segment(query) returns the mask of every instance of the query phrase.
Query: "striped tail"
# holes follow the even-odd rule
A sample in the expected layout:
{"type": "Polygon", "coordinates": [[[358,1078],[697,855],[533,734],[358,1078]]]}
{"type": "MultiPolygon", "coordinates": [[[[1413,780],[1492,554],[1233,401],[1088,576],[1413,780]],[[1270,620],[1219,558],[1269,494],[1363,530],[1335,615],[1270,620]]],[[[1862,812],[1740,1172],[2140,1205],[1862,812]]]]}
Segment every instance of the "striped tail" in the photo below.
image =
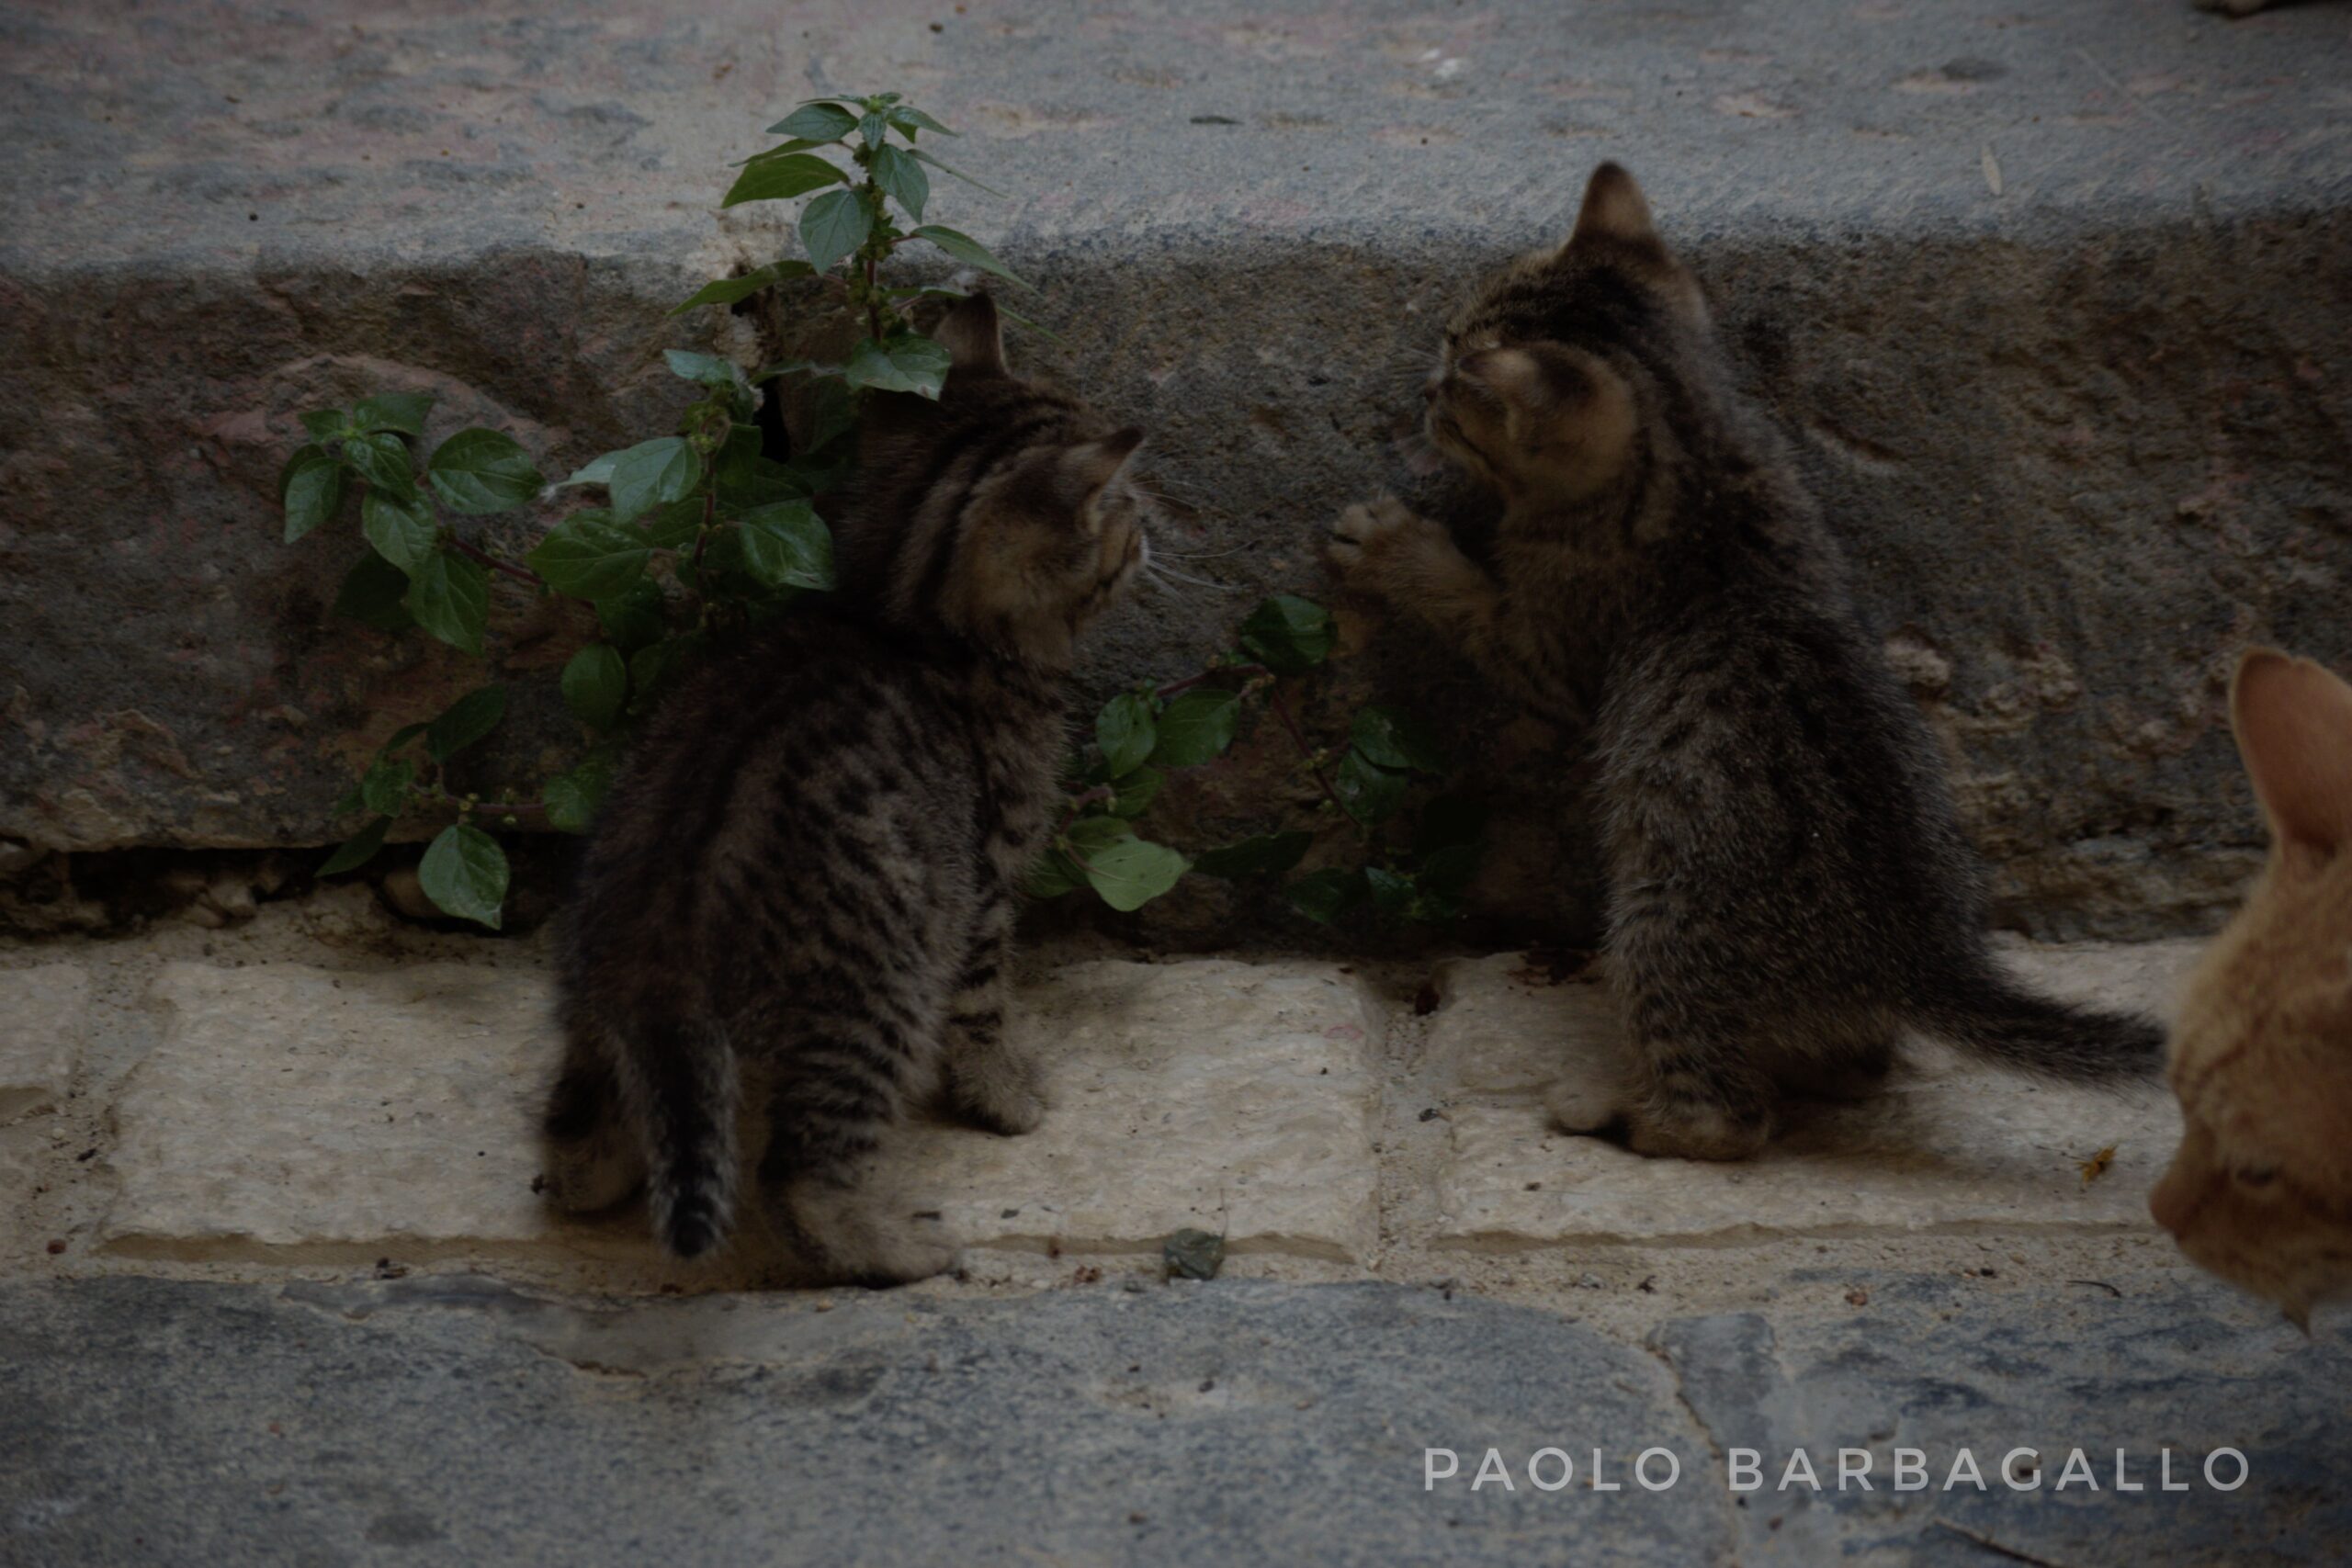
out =
{"type": "Polygon", "coordinates": [[[2047,1078],[2075,1082],[2098,1082],[2150,1077],[2162,1067],[2165,1033],[2160,1025],[2146,1017],[2102,1010],[2038,996],[1990,968],[1953,987],[1915,1020],[1929,1032],[2000,1066],[2047,1078]]]}
{"type": "Polygon", "coordinates": [[[736,1110],[740,1091],[733,1055],[723,1032],[714,1024],[690,1022],[671,1024],[636,1054],[645,1092],[642,1126],[646,1141],[649,1193],[655,1233],[670,1252],[683,1259],[695,1258],[720,1245],[732,1226],[738,1167],[736,1110]]]}

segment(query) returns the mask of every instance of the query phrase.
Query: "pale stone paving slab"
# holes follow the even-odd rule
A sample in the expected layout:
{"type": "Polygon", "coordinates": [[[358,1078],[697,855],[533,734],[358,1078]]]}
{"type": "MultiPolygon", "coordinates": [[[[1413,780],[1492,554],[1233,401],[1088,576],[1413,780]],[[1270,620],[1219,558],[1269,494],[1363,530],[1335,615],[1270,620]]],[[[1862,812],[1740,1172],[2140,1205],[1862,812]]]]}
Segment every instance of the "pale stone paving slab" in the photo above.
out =
{"type": "Polygon", "coordinates": [[[78,964],[59,964],[0,973],[0,1124],[54,1105],[66,1095],[87,1026],[91,981],[78,964]]]}
{"type": "MultiPolygon", "coordinates": [[[[1879,1098],[1858,1105],[1792,1104],[1787,1130],[1758,1158],[1732,1166],[1642,1158],[1609,1142],[1551,1131],[1536,1094],[1551,1075],[1622,1044],[1608,987],[1575,979],[1557,984],[1521,955],[1507,954],[1450,965],[1429,1032],[1428,1057],[1453,1084],[1449,1150],[1439,1176],[1442,1244],[1510,1247],[1589,1239],[1668,1239],[1863,1228],[1906,1230],[1962,1224],[2126,1225],[2145,1224],[2144,1195],[2177,1142],[2179,1119],[2171,1096],[2155,1084],[2116,1092],[2052,1087],[1958,1060],[1939,1047],[1915,1046],[1879,1098]],[[2111,1146],[2112,1164],[2087,1183],[2077,1164],[2111,1146]]],[[[2200,943],[2023,949],[2004,953],[2019,973],[2056,994],[2165,1015],[2200,943]]]]}
{"type": "MultiPolygon", "coordinates": [[[[434,964],[391,973],[339,972],[288,964],[229,969],[175,963],[157,976],[152,997],[171,1010],[164,1040],[132,1075],[117,1109],[119,1194],[101,1237],[119,1252],[192,1257],[580,1252],[654,1261],[636,1213],[591,1224],[559,1220],[535,1194],[537,1102],[558,1053],[546,976],[528,971],[434,964]]],[[[881,1178],[942,1214],[966,1243],[1095,1252],[1156,1248],[1174,1228],[1228,1226],[1235,1249],[1362,1258],[1378,1239],[1372,1132],[1378,1096],[1368,1053],[1380,1021],[1362,989],[1331,965],[1208,962],[1169,965],[1093,963],[1057,972],[1017,998],[1012,1028],[1046,1063],[1054,1108],[1039,1131],[1012,1140],[961,1128],[916,1126],[898,1144],[881,1178]]]]}
{"type": "Polygon", "coordinates": [[[968,1244],[1032,1247],[1056,1242],[1067,1250],[1154,1250],[1176,1228],[1225,1229],[1233,1251],[1278,1251],[1363,1261],[1378,1241],[1374,1130],[1379,1091],[1371,1064],[1385,1022],[1363,987],[1330,964],[1198,961],[1162,965],[1102,961],[1066,967],[1020,997],[1012,1032],[1046,1065],[1052,1109],[1043,1129],[1023,1138],[987,1138],[947,1128],[919,1128],[903,1159],[907,1190],[938,1199],[947,1225],[968,1244]]]}

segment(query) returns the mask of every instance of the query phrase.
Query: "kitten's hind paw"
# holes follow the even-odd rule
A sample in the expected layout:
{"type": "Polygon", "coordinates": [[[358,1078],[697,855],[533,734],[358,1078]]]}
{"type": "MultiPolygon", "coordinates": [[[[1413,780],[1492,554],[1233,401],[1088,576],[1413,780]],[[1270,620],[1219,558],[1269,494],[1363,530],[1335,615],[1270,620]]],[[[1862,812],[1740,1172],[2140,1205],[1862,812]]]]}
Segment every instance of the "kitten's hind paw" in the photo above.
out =
{"type": "Polygon", "coordinates": [[[1614,1087],[1573,1074],[1555,1079],[1545,1090],[1545,1104],[1553,1123],[1564,1132],[1587,1134],[1600,1134],[1623,1122],[1626,1109],[1614,1087]]]}
{"type": "Polygon", "coordinates": [[[958,1118],[985,1130],[1008,1136],[1033,1132],[1042,1122],[1050,1103],[1041,1086],[1041,1074],[1033,1059],[1001,1046],[986,1049],[950,1050],[944,1100],[958,1118]]]}
{"type": "Polygon", "coordinates": [[[535,1186],[555,1207],[567,1213],[590,1213],[606,1209],[631,1196],[645,1181],[647,1173],[643,1156],[625,1130],[609,1125],[581,1140],[548,1140],[545,1168],[535,1186]]]}
{"type": "Polygon", "coordinates": [[[806,1250],[808,1265],[829,1282],[881,1286],[910,1282],[955,1270],[959,1263],[956,1242],[935,1217],[918,1217],[903,1202],[854,1189],[811,1183],[788,1191],[784,1202],[793,1235],[806,1250]]]}
{"type": "Polygon", "coordinates": [[[1740,1116],[1717,1106],[1694,1106],[1668,1114],[1637,1109],[1630,1117],[1629,1147],[1645,1156],[1715,1161],[1738,1161],[1758,1154],[1769,1141],[1773,1127],[1770,1115],[1740,1116]]]}

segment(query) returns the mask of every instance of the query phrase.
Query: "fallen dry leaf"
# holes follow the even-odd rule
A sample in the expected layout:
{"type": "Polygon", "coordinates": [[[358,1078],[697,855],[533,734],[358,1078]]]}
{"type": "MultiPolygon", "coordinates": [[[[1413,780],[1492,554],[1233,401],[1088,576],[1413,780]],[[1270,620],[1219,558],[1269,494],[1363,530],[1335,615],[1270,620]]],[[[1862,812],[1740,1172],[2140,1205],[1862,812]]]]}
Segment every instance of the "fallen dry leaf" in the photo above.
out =
{"type": "Polygon", "coordinates": [[[2117,1145],[2109,1145],[2100,1149],[2087,1158],[2075,1161],[2084,1184],[2086,1187],[2105,1174],[2113,1162],[2117,1153],[2117,1145]]]}

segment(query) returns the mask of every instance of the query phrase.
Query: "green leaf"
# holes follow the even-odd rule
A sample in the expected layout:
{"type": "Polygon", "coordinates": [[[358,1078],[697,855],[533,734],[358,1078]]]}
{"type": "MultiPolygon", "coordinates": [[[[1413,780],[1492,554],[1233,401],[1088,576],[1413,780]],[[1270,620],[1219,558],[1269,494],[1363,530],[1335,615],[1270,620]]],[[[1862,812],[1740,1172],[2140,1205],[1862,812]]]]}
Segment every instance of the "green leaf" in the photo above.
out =
{"type": "Polygon", "coordinates": [[[869,111],[861,116],[858,124],[858,130],[862,141],[868,149],[879,149],[885,144],[889,126],[888,119],[881,111],[869,111]]]}
{"type": "Polygon", "coordinates": [[[429,726],[425,724],[411,724],[400,728],[390,736],[379,749],[379,758],[388,757],[428,731],[429,726]]]}
{"type": "Polygon", "coordinates": [[[675,349],[665,350],[665,362],[673,373],[686,380],[721,390],[730,389],[743,381],[742,372],[730,361],[719,355],[675,349]]]}
{"type": "Polygon", "coordinates": [[[318,875],[335,875],[352,871],[368,863],[380,851],[392,818],[388,816],[380,817],[343,843],[319,868],[318,875]]]}
{"type": "Polygon", "coordinates": [[[407,574],[412,573],[437,548],[439,524],[429,502],[420,494],[402,500],[380,489],[370,487],[363,496],[361,507],[362,532],[382,558],[407,574]]]}
{"type": "Polygon", "coordinates": [[[886,391],[911,392],[934,400],[939,395],[952,363],[946,347],[924,336],[904,335],[880,343],[862,338],[854,348],[843,378],[848,387],[868,387],[886,391]]]}
{"type": "Polygon", "coordinates": [[[381,393],[363,400],[356,407],[352,421],[361,432],[392,431],[421,437],[424,420],[435,400],[428,393],[381,393]]]}
{"type": "Polygon", "coordinates": [[[652,507],[680,500],[693,491],[700,477],[700,460],[690,444],[682,437],[671,436],[647,441],[616,455],[607,479],[613,523],[629,523],[652,507]]]}
{"type": "Polygon", "coordinates": [[[351,417],[338,408],[306,412],[300,415],[300,422],[313,442],[324,443],[343,438],[351,429],[351,417]]]}
{"type": "Polygon", "coordinates": [[[1157,717],[1157,741],[1148,760],[1161,767],[1183,767],[1203,764],[1225,751],[1234,738],[1240,709],[1238,694],[1223,690],[1196,689],[1176,697],[1157,717]]]}
{"type": "Polygon", "coordinates": [[[1415,900],[1416,891],[1414,878],[1381,867],[1368,866],[1363,871],[1365,882],[1374,907],[1380,913],[1392,916],[1403,913],[1415,900]]]}
{"type": "Polygon", "coordinates": [[[504,433],[471,427],[453,434],[435,450],[428,465],[429,480],[446,503],[462,513],[483,514],[505,511],[528,502],[546,483],[519,444],[504,433]]]}
{"type": "Polygon", "coordinates": [[[721,200],[725,209],[752,201],[794,198],[828,185],[845,182],[849,176],[831,162],[806,152],[757,159],[745,164],[721,200]]]}
{"type": "Polygon", "coordinates": [[[1413,715],[1395,707],[1374,705],[1358,712],[1350,729],[1354,747],[1369,761],[1385,769],[1442,774],[1448,763],[1431,733],[1413,715]]]}
{"type": "Polygon", "coordinates": [[[919,162],[939,170],[994,196],[1002,197],[1004,193],[988,186],[957,169],[920,150],[910,150],[908,155],[919,162]]]}
{"type": "Polygon", "coordinates": [[[781,135],[817,143],[836,142],[858,128],[859,117],[826,100],[816,100],[806,104],[790,115],[767,129],[767,134],[781,135]]]}
{"type": "Polygon", "coordinates": [[[1070,892],[1084,885],[1083,874],[1059,850],[1047,849],[1029,868],[1023,878],[1023,891],[1029,897],[1041,899],[1057,897],[1070,892]]]}
{"type": "Polygon", "coordinates": [[[1084,870],[1087,882],[1110,908],[1129,912],[1170,890],[1189,867],[1184,856],[1170,847],[1130,837],[1088,855],[1084,870]]]}
{"type": "Polygon", "coordinates": [[[406,804],[408,792],[414,782],[416,768],[413,762],[403,760],[382,759],[374,763],[362,778],[359,788],[361,802],[367,809],[389,818],[399,817],[406,804]]]}
{"type": "Polygon", "coordinates": [[[458,700],[430,723],[425,731],[426,749],[435,761],[444,763],[488,736],[503,718],[508,698],[503,685],[492,685],[478,690],[458,700]]]}
{"type": "Polygon", "coordinates": [[[664,638],[640,649],[629,657],[629,671],[632,712],[641,712],[650,707],[673,680],[693,661],[702,649],[703,639],[692,633],[664,638]]]}
{"type": "Polygon", "coordinates": [[[1362,872],[1329,867],[1296,878],[1284,888],[1285,898],[1297,911],[1320,923],[1327,923],[1364,897],[1368,889],[1362,872]]]}
{"type": "Polygon", "coordinates": [[[1147,811],[1165,784],[1165,775],[1156,769],[1143,765],[1125,774],[1116,782],[1114,796],[1106,808],[1111,815],[1125,819],[1133,819],[1147,811]]]}
{"type": "Polygon", "coordinates": [[[1193,863],[1196,872],[1228,879],[1286,872],[1297,863],[1313,843],[1314,835],[1302,829],[1253,836],[1203,854],[1193,863]]]}
{"type": "Polygon", "coordinates": [[[983,245],[962,232],[941,225],[921,225],[911,231],[913,236],[926,240],[956,259],[1025,288],[1031,286],[1012,271],[983,245]]]}
{"type": "Polygon", "coordinates": [[[910,152],[886,145],[873,154],[868,170],[869,175],[886,195],[895,201],[919,223],[921,220],[930,192],[929,180],[920,162],[910,152]]]}
{"type": "Polygon", "coordinates": [[[604,730],[614,728],[625,708],[628,691],[628,669],[623,654],[610,644],[596,643],[584,646],[569,660],[560,677],[560,690],[567,707],[576,719],[594,729],[604,730]]]}
{"type": "Polygon", "coordinates": [[[732,305],[785,278],[813,274],[814,269],[805,261],[791,259],[777,262],[738,276],[713,280],[670,311],[673,316],[705,305],[732,305]]]}
{"type": "Polygon", "coordinates": [[[1352,749],[1340,763],[1334,779],[1334,791],[1345,811],[1358,822],[1367,827],[1387,819],[1402,807],[1409,780],[1406,774],[1384,769],[1367,760],[1363,752],[1352,749]]]}
{"type": "Polygon", "coordinates": [[[845,381],[828,379],[813,383],[807,391],[807,451],[812,455],[826,450],[838,438],[848,434],[855,426],[855,404],[845,381]]]}
{"type": "Polygon", "coordinates": [[[900,105],[887,110],[888,117],[892,125],[912,139],[918,130],[930,130],[944,135],[953,136],[957,134],[926,113],[910,106],[900,105]]]}
{"type": "Polygon", "coordinates": [[[526,562],[559,592],[591,601],[604,601],[628,592],[632,584],[640,580],[652,550],[643,538],[605,520],[605,515],[594,510],[576,513],[557,525],[526,558],[526,562]]]}
{"type": "Polygon", "coordinates": [[[831,590],[834,585],[832,540],[825,525],[805,502],[788,502],[763,506],[743,513],[739,521],[741,551],[746,570],[764,586],[831,590]]]}
{"type": "Polygon", "coordinates": [[[1333,623],[1329,612],[1310,601],[1294,595],[1281,594],[1264,600],[1242,625],[1240,641],[1243,648],[1266,667],[1281,674],[1301,674],[1325,661],[1336,641],[1333,623]]]}
{"type": "Polygon", "coordinates": [[[470,558],[444,550],[432,554],[413,574],[402,602],[418,625],[435,637],[470,653],[481,654],[488,611],[489,585],[487,570],[470,558]]]}
{"type": "Polygon", "coordinates": [[[372,551],[361,558],[346,575],[333,606],[333,613],[388,633],[402,631],[416,624],[402,601],[410,586],[405,573],[372,551]]]}
{"type": "Polygon", "coordinates": [[[370,484],[377,486],[404,501],[415,497],[416,488],[409,450],[398,434],[387,431],[352,437],[343,444],[343,460],[370,484]]]}
{"type": "Polygon", "coordinates": [[[584,834],[614,782],[616,769],[611,757],[592,753],[571,770],[549,781],[543,790],[542,799],[550,825],[561,831],[584,834]]]}
{"type": "Polygon", "coordinates": [[[779,157],[823,147],[826,143],[795,138],[737,161],[731,166],[740,167],[763,159],[779,157]]]}
{"type": "Polygon", "coordinates": [[[430,844],[417,870],[425,895],[446,913],[498,930],[502,922],[502,905],[509,884],[509,869],[503,851],[489,834],[462,822],[444,829],[430,844]]]}
{"type": "Polygon", "coordinates": [[[811,267],[820,273],[830,270],[835,263],[857,250],[866,240],[871,231],[873,214],[860,192],[851,190],[831,192],[810,201],[802,212],[797,228],[811,267]]]}
{"type": "Polygon", "coordinates": [[[666,630],[665,600],[658,584],[641,576],[620,594],[597,601],[595,608],[601,628],[610,643],[626,655],[660,639],[666,630]]]}
{"type": "Polygon", "coordinates": [[[345,469],[318,445],[306,445],[294,453],[281,471],[280,489],[285,513],[284,543],[293,543],[332,519],[341,505],[345,484],[345,469]]]}
{"type": "Polygon", "coordinates": [[[1117,778],[1139,767],[1151,756],[1158,738],[1150,703],[1140,695],[1128,692],[1114,697],[1102,707],[1095,723],[1095,736],[1110,776],[1117,778]]]}

